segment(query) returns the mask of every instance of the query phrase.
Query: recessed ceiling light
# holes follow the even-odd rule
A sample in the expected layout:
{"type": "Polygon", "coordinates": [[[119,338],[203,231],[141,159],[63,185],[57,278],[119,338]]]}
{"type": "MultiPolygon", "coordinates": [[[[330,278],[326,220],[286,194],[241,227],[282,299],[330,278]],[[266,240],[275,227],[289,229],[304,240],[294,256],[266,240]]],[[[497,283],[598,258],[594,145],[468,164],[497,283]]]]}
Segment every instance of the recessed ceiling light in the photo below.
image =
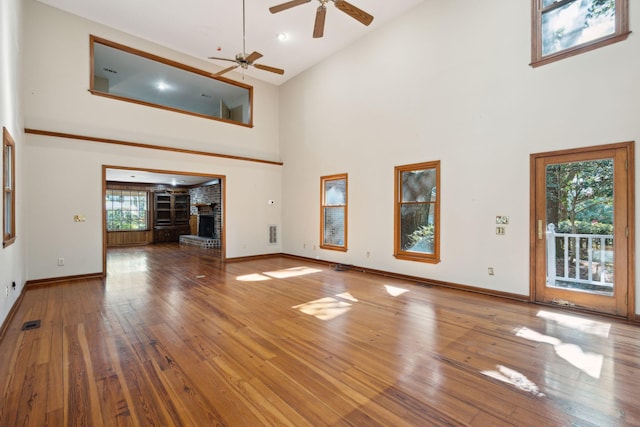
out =
{"type": "Polygon", "coordinates": [[[168,89],[169,87],[166,83],[162,82],[158,82],[156,86],[159,90],[163,91],[168,89]]]}
{"type": "Polygon", "coordinates": [[[276,36],[279,41],[284,41],[288,39],[288,35],[285,33],[278,33],[276,36]]]}

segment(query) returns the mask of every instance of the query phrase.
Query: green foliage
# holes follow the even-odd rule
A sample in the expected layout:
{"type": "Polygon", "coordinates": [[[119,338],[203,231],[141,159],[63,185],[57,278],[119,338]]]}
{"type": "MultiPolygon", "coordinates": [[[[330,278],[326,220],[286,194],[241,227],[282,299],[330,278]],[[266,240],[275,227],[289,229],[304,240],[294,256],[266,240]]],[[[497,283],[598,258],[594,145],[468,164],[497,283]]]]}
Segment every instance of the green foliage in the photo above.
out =
{"type": "Polygon", "coordinates": [[[107,231],[114,231],[139,230],[146,228],[146,214],[144,213],[138,214],[138,212],[134,212],[119,210],[109,210],[107,213],[107,231]]]}
{"type": "Polygon", "coordinates": [[[593,0],[587,11],[587,23],[592,20],[605,16],[615,16],[615,0],[593,0]]]}
{"type": "Polygon", "coordinates": [[[555,233],[583,234],[612,235],[613,233],[613,225],[598,222],[580,221],[575,221],[575,231],[572,231],[573,229],[571,222],[567,220],[564,220],[559,223],[555,233]]]}
{"type": "Polygon", "coordinates": [[[595,220],[602,223],[611,223],[613,208],[613,161],[610,159],[598,160],[548,165],[546,174],[547,196],[547,214],[549,222],[556,223],[567,221],[574,227],[572,233],[577,232],[575,225],[577,221],[590,221],[595,220]]]}
{"type": "Polygon", "coordinates": [[[419,242],[425,244],[425,246],[432,247],[434,240],[434,226],[435,225],[431,224],[426,226],[420,226],[409,235],[407,237],[407,244],[405,249],[410,248],[419,243],[419,242]]]}

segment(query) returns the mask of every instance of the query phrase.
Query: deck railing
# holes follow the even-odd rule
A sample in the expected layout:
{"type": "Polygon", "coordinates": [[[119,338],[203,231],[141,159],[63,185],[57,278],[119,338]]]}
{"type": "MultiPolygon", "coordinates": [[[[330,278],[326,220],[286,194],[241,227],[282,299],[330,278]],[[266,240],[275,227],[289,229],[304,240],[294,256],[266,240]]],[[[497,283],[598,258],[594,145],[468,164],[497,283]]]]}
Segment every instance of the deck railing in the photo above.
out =
{"type": "Polygon", "coordinates": [[[555,233],[555,224],[548,224],[546,235],[547,259],[547,284],[553,286],[557,281],[588,285],[593,285],[613,288],[613,235],[555,233]]]}

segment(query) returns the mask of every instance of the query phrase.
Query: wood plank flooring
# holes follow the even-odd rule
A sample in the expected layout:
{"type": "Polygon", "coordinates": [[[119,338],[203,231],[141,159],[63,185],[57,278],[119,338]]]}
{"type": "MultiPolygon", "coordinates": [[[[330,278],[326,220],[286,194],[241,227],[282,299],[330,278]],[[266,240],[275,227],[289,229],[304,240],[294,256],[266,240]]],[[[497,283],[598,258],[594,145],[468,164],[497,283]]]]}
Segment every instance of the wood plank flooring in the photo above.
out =
{"type": "Polygon", "coordinates": [[[640,326],[620,321],[434,287],[350,271],[339,272],[318,264],[280,257],[224,264],[208,250],[169,244],[109,250],[107,280],[81,280],[28,290],[0,345],[0,426],[413,426],[640,426],[640,326]],[[41,319],[39,329],[20,331],[23,322],[41,319]]]}

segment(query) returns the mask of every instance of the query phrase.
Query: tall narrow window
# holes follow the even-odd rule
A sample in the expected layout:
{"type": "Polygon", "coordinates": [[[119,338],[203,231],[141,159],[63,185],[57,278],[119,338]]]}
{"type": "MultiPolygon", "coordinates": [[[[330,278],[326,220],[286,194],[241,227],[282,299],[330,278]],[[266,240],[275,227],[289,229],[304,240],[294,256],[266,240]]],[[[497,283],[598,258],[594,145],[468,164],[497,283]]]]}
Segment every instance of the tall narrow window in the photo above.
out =
{"type": "Polygon", "coordinates": [[[532,0],[532,66],[537,66],[591,50],[626,39],[629,33],[628,26],[628,0],[532,0]]]}
{"type": "Polygon", "coordinates": [[[125,231],[144,230],[148,229],[148,194],[146,191],[114,190],[106,190],[106,205],[107,227],[107,231],[125,231]]]}
{"type": "Polygon", "coordinates": [[[15,143],[6,128],[3,127],[3,247],[7,247],[15,241],[15,143]]]}
{"type": "Polygon", "coordinates": [[[439,262],[439,243],[440,239],[439,222],[439,199],[440,161],[422,163],[395,167],[395,243],[394,256],[399,259],[435,263],[439,262]]]}
{"type": "Polygon", "coordinates": [[[336,175],[321,177],[321,242],[320,247],[326,249],[345,251],[347,250],[347,191],[348,187],[347,180],[347,174],[336,175]]]}

